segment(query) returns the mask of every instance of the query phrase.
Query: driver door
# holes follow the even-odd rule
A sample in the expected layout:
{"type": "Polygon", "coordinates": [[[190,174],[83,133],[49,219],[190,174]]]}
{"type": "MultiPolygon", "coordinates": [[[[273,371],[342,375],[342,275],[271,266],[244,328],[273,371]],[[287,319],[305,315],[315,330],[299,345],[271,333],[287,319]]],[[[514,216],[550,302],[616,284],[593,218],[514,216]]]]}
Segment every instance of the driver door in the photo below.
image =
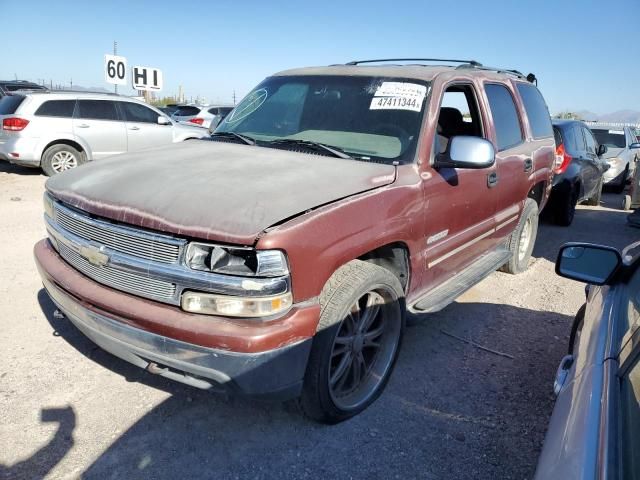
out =
{"type": "Polygon", "coordinates": [[[118,102],[120,108],[125,119],[128,144],[128,151],[136,151],[161,145],[166,145],[173,142],[173,138],[172,123],[164,125],[158,124],[158,117],[162,115],[152,109],[140,104],[132,102],[118,102]]]}

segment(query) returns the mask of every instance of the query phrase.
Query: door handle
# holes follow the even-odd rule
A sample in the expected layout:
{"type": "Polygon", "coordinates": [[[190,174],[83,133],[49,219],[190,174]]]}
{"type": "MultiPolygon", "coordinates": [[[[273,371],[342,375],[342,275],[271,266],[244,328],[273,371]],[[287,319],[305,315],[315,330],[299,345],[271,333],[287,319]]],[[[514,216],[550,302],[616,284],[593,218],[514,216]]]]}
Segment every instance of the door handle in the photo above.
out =
{"type": "Polygon", "coordinates": [[[487,184],[488,188],[492,188],[496,186],[498,182],[498,176],[496,172],[493,172],[487,175],[487,184]]]}
{"type": "Polygon", "coordinates": [[[140,130],[140,128],[136,126],[133,126],[128,129],[130,130],[140,130]]]}
{"type": "Polygon", "coordinates": [[[533,163],[532,159],[528,159],[530,158],[524,160],[524,172],[531,172],[533,169],[533,163]]]}
{"type": "Polygon", "coordinates": [[[80,125],[75,125],[79,128],[88,128],[91,126],[87,124],[78,124],[80,125]]]}

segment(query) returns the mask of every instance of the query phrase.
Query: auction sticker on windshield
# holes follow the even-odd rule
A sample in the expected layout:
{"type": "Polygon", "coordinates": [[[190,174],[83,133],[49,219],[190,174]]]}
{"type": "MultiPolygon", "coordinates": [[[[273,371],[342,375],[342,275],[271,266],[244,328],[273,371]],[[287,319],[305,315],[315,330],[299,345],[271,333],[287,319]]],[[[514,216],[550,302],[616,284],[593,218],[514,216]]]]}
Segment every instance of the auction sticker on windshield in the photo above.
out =
{"type": "Polygon", "coordinates": [[[401,82],[383,82],[376,91],[370,105],[370,110],[386,109],[405,110],[420,112],[427,91],[426,86],[418,84],[401,82]]]}

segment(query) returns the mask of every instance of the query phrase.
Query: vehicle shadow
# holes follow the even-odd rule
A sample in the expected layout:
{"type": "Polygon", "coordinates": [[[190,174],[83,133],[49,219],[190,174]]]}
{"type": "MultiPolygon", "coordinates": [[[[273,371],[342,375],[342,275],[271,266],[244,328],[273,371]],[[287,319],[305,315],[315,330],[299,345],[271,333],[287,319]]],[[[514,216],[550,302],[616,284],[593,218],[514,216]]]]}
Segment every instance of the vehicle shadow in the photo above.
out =
{"type": "Polygon", "coordinates": [[[41,423],[55,423],[59,425],[53,437],[48,443],[26,459],[9,466],[4,465],[0,463],[0,479],[23,479],[42,478],[58,464],[71,449],[74,445],[73,432],[76,426],[76,415],[74,409],[70,406],[62,408],[46,408],[41,410],[41,423]]]}
{"type": "Polygon", "coordinates": [[[557,313],[531,310],[508,305],[480,303],[454,303],[441,312],[422,317],[422,323],[407,329],[397,368],[384,394],[364,413],[332,428],[307,421],[293,405],[222,396],[188,387],[152,375],[100,350],[65,319],[54,318],[55,307],[43,290],[37,295],[42,309],[55,332],[83,355],[130,380],[169,392],[172,396],[150,410],[110,445],[85,471],[82,478],[179,478],[184,477],[249,478],[518,478],[531,477],[552,405],[551,386],[555,369],[566,347],[571,318],[557,313]],[[449,335],[467,339],[513,357],[509,358],[467,344],[449,335]],[[479,470],[468,471],[470,462],[479,470]]]}
{"type": "Polygon", "coordinates": [[[600,207],[592,207],[579,205],[572,224],[568,227],[557,226],[548,220],[548,215],[543,214],[540,222],[537,240],[532,254],[534,258],[545,258],[554,263],[559,249],[566,242],[585,242],[609,245],[621,249],[636,240],[638,236],[637,230],[627,224],[628,211],[620,210],[621,195],[604,193],[600,207]]]}
{"type": "Polygon", "coordinates": [[[35,176],[42,175],[42,171],[38,168],[34,168],[26,167],[15,165],[6,161],[0,160],[0,173],[4,173],[20,175],[26,175],[35,176]]]}

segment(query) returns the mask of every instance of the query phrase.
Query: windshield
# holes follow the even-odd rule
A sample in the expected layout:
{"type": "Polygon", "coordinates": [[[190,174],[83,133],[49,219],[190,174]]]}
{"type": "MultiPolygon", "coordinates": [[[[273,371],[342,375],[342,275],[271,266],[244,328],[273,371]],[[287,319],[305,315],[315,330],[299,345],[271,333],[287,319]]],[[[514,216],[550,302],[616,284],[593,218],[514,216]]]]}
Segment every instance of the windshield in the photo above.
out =
{"type": "Polygon", "coordinates": [[[610,129],[591,129],[599,144],[602,144],[612,148],[625,148],[626,146],[624,130],[610,129]]]}
{"type": "Polygon", "coordinates": [[[397,162],[404,163],[413,162],[423,116],[424,102],[428,92],[429,84],[411,79],[352,76],[283,76],[268,78],[242,100],[217,128],[215,134],[221,134],[227,132],[240,134],[255,140],[258,146],[296,149],[296,143],[308,142],[319,143],[342,151],[350,158],[387,163],[397,162]]]}

